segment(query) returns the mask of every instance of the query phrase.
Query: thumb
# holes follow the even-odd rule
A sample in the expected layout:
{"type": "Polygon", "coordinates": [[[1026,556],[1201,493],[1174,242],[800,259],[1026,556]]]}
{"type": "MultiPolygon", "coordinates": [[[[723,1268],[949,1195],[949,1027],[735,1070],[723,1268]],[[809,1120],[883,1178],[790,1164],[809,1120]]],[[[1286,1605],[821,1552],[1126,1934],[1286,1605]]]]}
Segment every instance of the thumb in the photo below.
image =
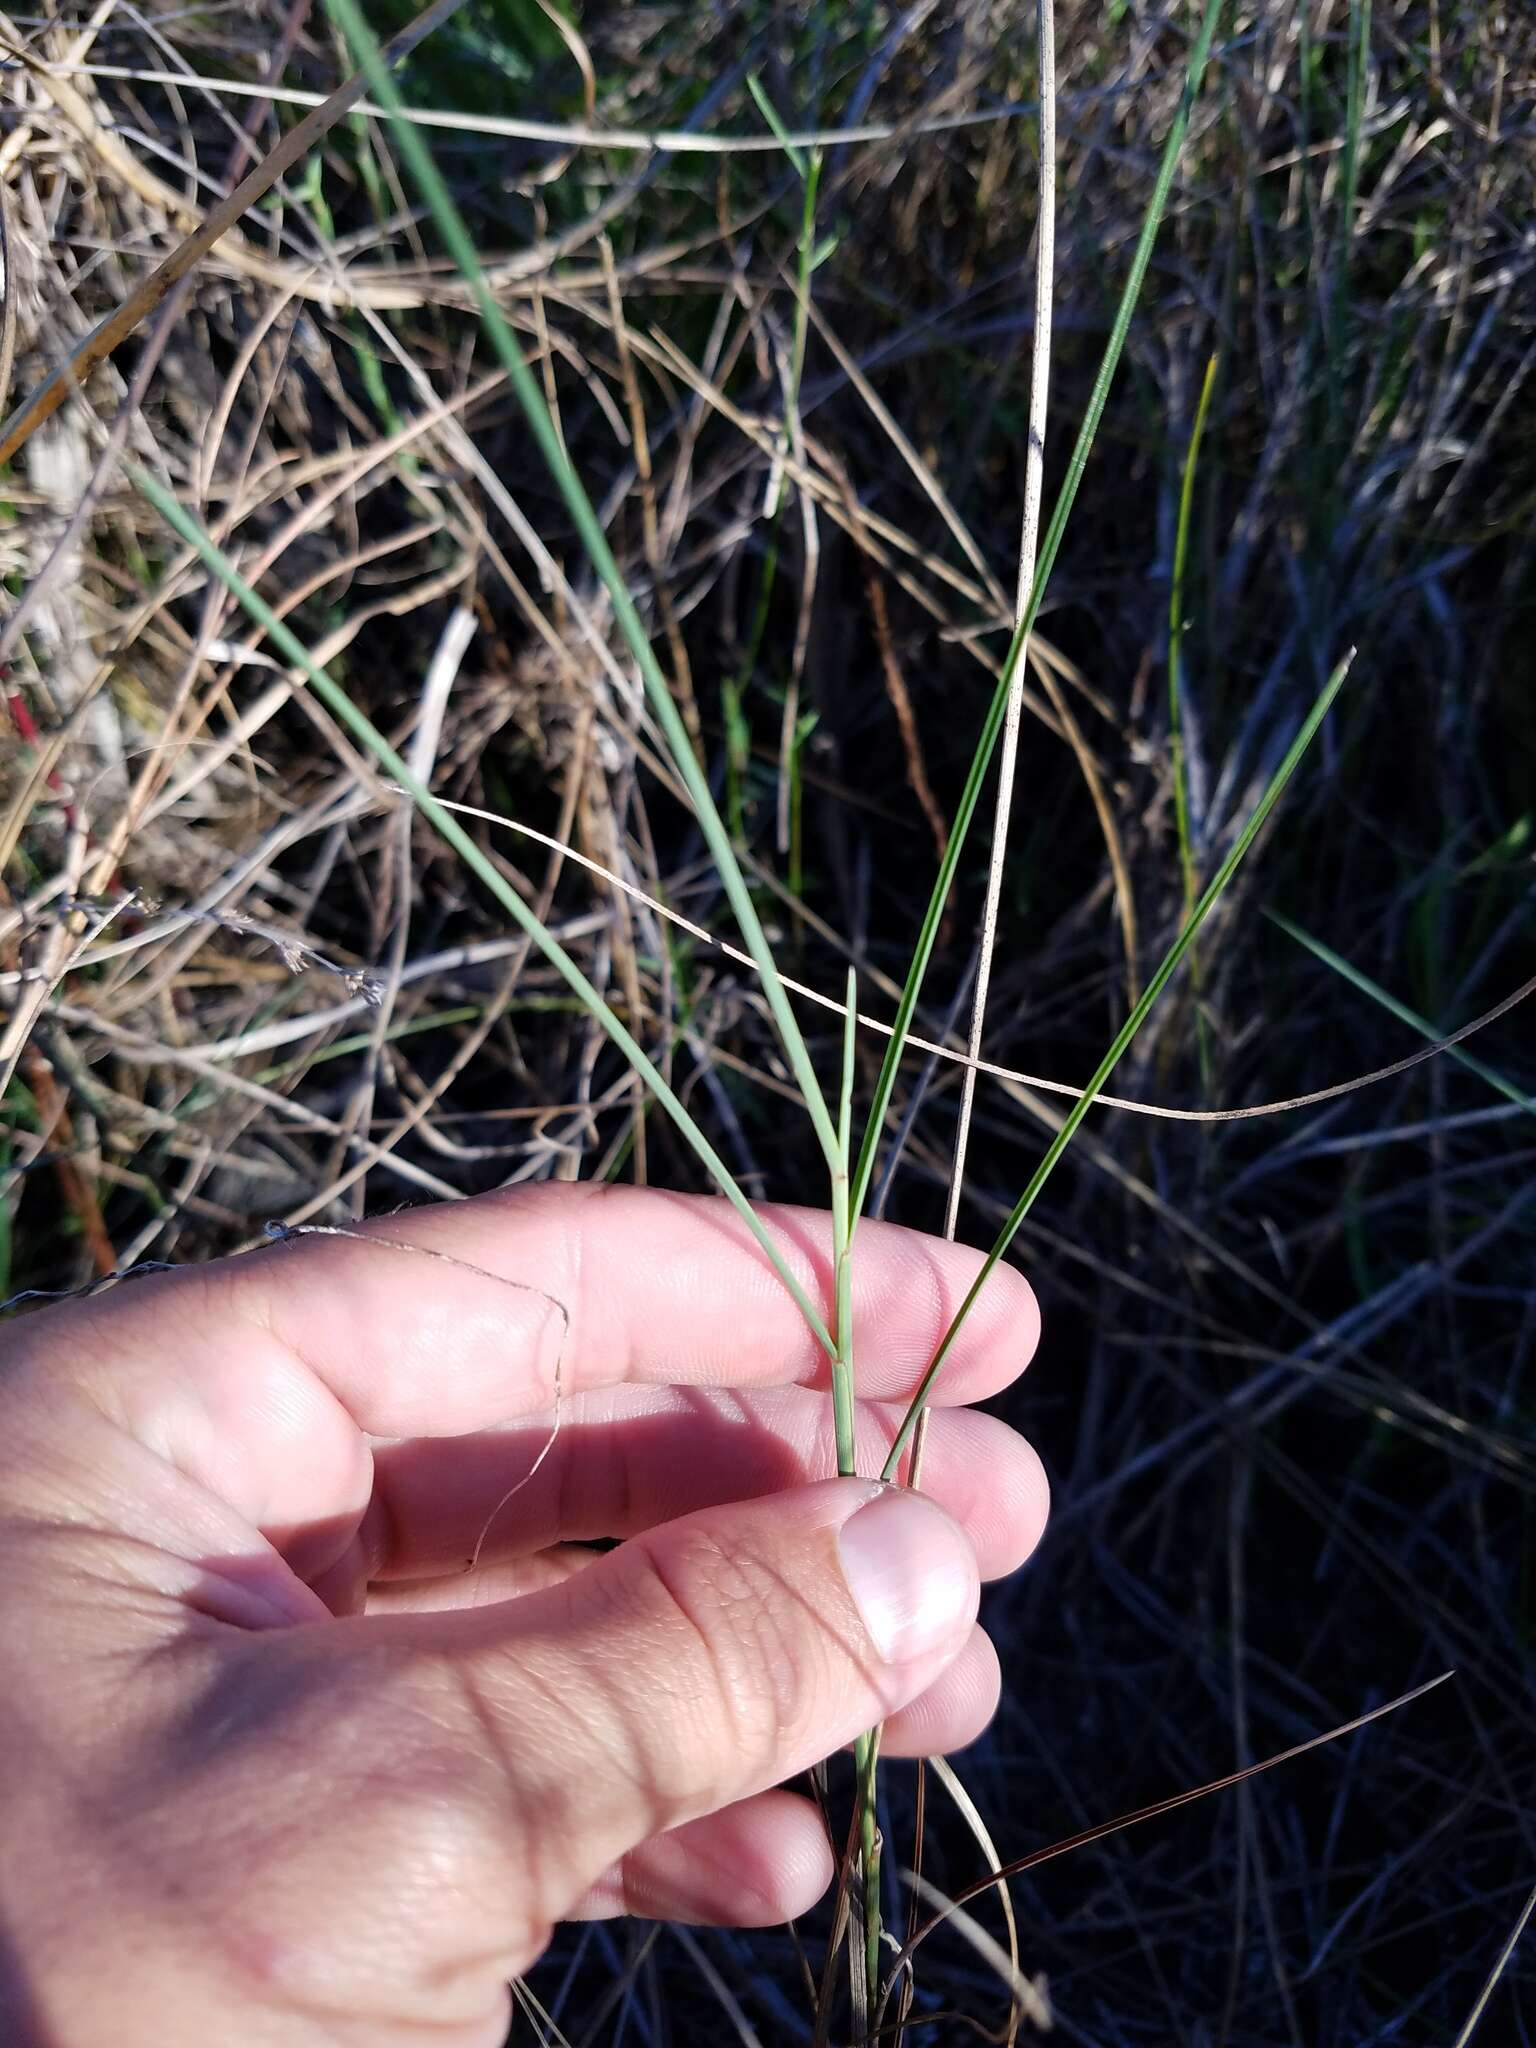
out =
{"type": "Polygon", "coordinates": [[[704,1510],[633,1539],[572,1579],[505,1606],[420,1617],[420,1626],[440,1629],[480,1745],[492,1735],[505,1797],[505,1847],[524,1884],[534,1875],[540,1897],[522,1902],[544,1920],[558,1919],[608,1866],[648,1837],[766,1788],[809,1767],[924,1691],[969,1639],[978,1604],[978,1568],[968,1540],[945,1512],[923,1495],[862,1480],[840,1479],[765,1498],[704,1510]]]}

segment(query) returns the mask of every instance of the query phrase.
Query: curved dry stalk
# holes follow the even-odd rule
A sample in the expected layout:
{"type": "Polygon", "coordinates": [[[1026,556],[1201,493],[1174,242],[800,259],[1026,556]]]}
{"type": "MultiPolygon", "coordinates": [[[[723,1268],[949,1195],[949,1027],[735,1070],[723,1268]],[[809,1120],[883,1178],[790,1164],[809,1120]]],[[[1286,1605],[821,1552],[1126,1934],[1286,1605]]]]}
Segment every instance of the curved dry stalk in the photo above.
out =
{"type": "MultiPolygon", "coordinates": [[[[1098,1092],[1095,1105],[1161,1120],[1189,1123],[1231,1123],[1257,1120],[1319,1105],[1394,1078],[1458,1047],[1536,995],[1536,976],[1530,977],[1492,1007],[1453,1032],[1396,1061],[1304,1094],[1230,1109],[1191,1110],[1098,1092]]],[[[499,826],[542,846],[647,908],[652,914],[751,971],[758,971],[751,955],[554,835],[495,811],[438,797],[442,809],[499,826]]],[[[1009,1085],[1077,1101],[1086,1091],[1081,1087],[984,1060],[973,1061],[964,1049],[909,1032],[904,1047],[1009,1085]]],[[[219,1047],[227,1057],[269,1050],[304,1036],[318,1021],[312,1016],[286,1019],[258,1027],[219,1047]]],[[[153,944],[165,931],[157,925],[139,934],[83,950],[72,964],[83,969],[153,944]]],[[[846,1003],[794,978],[781,976],[788,992],[839,1017],[846,1015],[846,1003]]],[[[893,1025],[861,1010],[855,1020],[860,1027],[889,1039],[893,1025]]],[[[363,1010],[361,997],[324,1013],[324,1023],[337,1023],[363,1010]]],[[[16,974],[0,971],[0,992],[17,982],[16,974]]],[[[190,921],[186,913],[172,912],[169,923],[177,929],[190,921]]],[[[1520,1097],[1521,1107],[1536,1107],[1530,1098],[1520,1097]]]]}
{"type": "MultiPolygon", "coordinates": [[[[995,1874],[998,1897],[1008,1936],[1007,1950],[1000,1950],[980,1928],[976,1930],[995,1952],[1013,1998],[1008,2036],[1009,2042],[1016,2038],[1019,2022],[1026,2017],[1044,2030],[1051,2025],[1049,2007],[1039,1988],[1022,1970],[1016,1918],[1007,1879],[1001,1874],[1003,1861],[977,1806],[953,1766],[943,1756],[935,1756],[922,1767],[933,1770],[971,1832],[989,1869],[995,1874]]],[[[920,1876],[921,1862],[914,1856],[916,1887],[926,1893],[933,1891],[920,1876]]],[[[980,1942],[972,1942],[983,1955],[989,1952],[980,1942]]]]}
{"type": "MultiPolygon", "coordinates": [[[[805,150],[902,141],[1002,124],[1034,115],[1036,107],[1028,101],[897,122],[859,122],[842,127],[785,130],[782,138],[772,134],[715,135],[688,129],[641,129],[608,127],[592,122],[564,123],[488,113],[409,107],[401,117],[418,127],[522,141],[545,142],[568,149],[729,156],[775,153],[787,145],[805,150]]],[[[50,76],[62,79],[78,76],[143,84],[199,88],[210,95],[249,96],[261,89],[248,80],[160,70],[151,67],[79,62],[48,66],[50,76]]],[[[323,104],[323,94],[287,86],[270,95],[285,104],[310,108],[323,104]]],[[[355,105],[359,114],[375,118],[395,117],[393,112],[366,98],[355,105]]],[[[1106,97],[1102,92],[1076,96],[1080,102],[1106,97]]]]}
{"type": "MultiPolygon", "coordinates": [[[[947,1927],[958,1933],[1009,1989],[1011,2000],[1010,2022],[1005,2042],[1015,2042],[1019,2024],[1026,2019],[1041,2033],[1052,2031],[1054,2023],[1047,1981],[1043,1974],[1036,1980],[1025,1975],[1014,1953],[1000,1944],[966,1909],[956,1904],[915,1868],[902,1874],[913,1891],[913,1911],[922,1902],[939,1911],[947,1927]]],[[[1005,1880],[998,1884],[1000,1897],[1009,1898],[1005,1880]]],[[[936,1771],[945,1762],[941,1757],[930,1760],[936,1771]]],[[[898,2025],[907,2024],[907,2011],[902,2012],[898,2025]]]]}

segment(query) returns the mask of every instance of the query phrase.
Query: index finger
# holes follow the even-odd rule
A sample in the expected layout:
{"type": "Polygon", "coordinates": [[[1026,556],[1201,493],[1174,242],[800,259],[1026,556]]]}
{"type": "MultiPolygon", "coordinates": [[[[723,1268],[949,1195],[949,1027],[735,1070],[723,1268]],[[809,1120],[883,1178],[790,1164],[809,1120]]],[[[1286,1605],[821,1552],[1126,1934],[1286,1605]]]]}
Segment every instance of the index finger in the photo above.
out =
{"type": "MultiPolygon", "coordinates": [[[[174,1448],[174,1460],[265,1525],[278,1500],[335,1501],[335,1463],[344,1457],[362,1482],[346,1429],[384,1438],[459,1435],[551,1409],[558,1394],[625,1382],[750,1386],[827,1381],[825,1353],[736,1212],[721,1199],[589,1184],[551,1183],[421,1210],[138,1283],[89,1303],[27,1319],[11,1333],[24,1353],[48,1339],[140,1435],[174,1448]]],[[[861,1224],[854,1253],[853,1316],[858,1393],[896,1401],[911,1394],[982,1265],[982,1253],[885,1223],[861,1224]]],[[[988,1279],[934,1390],[940,1405],[974,1401],[1007,1386],[1032,1356],[1040,1326],[1033,1293],[1019,1273],[1001,1266],[988,1279]]],[[[767,1206],[760,1213],[811,1298],[833,1315],[831,1222],[821,1211],[767,1206]]]]}
{"type": "MultiPolygon", "coordinates": [[[[365,1428],[378,1435],[455,1433],[549,1406],[556,1348],[563,1393],[625,1383],[737,1386],[829,1383],[826,1353],[736,1212],[722,1199],[598,1184],[547,1183],[361,1226],[358,1235],[445,1255],[455,1266],[366,1248],[350,1238],[303,1241],[270,1267],[275,1329],[293,1331],[311,1358],[345,1358],[366,1331],[369,1362],[342,1396],[365,1428]],[[494,1277],[482,1289],[470,1267],[494,1277]],[[504,1283],[537,1292],[519,1299],[504,1283]]],[[[854,1353],[858,1392],[864,1398],[896,1400],[912,1394],[984,1261],[981,1252],[887,1223],[861,1224],[853,1256],[854,1353]]],[[[976,1401],[1010,1384],[1032,1357],[1040,1325],[1034,1294],[1020,1273],[999,1267],[979,1296],[934,1391],[939,1406],[976,1401]]],[[[828,1325],[835,1316],[831,1224],[823,1211],[767,1204],[757,1212],[828,1325]]]]}

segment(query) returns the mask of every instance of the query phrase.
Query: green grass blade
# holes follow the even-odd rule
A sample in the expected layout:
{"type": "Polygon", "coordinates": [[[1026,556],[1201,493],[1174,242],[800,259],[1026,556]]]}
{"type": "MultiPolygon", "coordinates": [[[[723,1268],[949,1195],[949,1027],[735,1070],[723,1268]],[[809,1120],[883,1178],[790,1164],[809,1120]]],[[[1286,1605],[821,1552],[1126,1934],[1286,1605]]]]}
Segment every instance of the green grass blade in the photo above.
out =
{"type": "MultiPolygon", "coordinates": [[[[1430,1041],[1438,1041],[1443,1035],[1426,1019],[1399,1000],[1348,961],[1278,912],[1266,911],[1269,920],[1363,994],[1371,998],[1398,1019],[1430,1041]]],[[[1513,1104],[1528,1111],[1536,1110],[1536,1101],[1462,1046],[1446,1046],[1447,1054],[1513,1104]]]]}
{"type": "Polygon", "coordinates": [[[1208,0],[1177,110],[1166,137],[1155,184],[1116,315],[1052,517],[1043,540],[1032,591],[1007,650],[952,825],[948,846],[924,917],[875,1090],[854,1180],[853,1217],[862,1212],[897,1074],[947,900],[1005,715],[1013,674],[1031,634],[1091,450],[1149,265],[1188,126],[1223,10],[1225,0],[1208,0]]]}
{"type": "Polygon", "coordinates": [[[356,0],[326,0],[327,9],[347,39],[377,101],[392,117],[397,146],[436,221],[443,243],[472,289],[483,323],[594,569],[608,593],[616,619],[640,673],[648,701],[687,793],[747,948],[762,977],[764,994],[778,1035],[830,1168],[836,1165],[836,1135],[823,1093],[727,831],[643,624],[590,499],[575,470],[517,340],[486,279],[467,226],[419,130],[402,116],[402,101],[356,0]]]}
{"type": "Polygon", "coordinates": [[[962,1325],[991,1272],[1000,1261],[1087,1114],[1191,946],[1198,931],[1235,874],[1312,741],[1343,684],[1353,657],[1351,652],[1340,663],[1326,683],[1234,845],[1209,884],[1088,1083],[1063,1122],[993,1244],[976,1279],[947,1330],[911,1404],[881,1474],[887,1481],[895,1477],[903,1452],[962,1325]]]}
{"type": "Polygon", "coordinates": [[[797,174],[804,180],[807,176],[807,159],[805,154],[790,138],[788,131],[773,105],[757,73],[753,71],[747,74],[746,82],[750,93],[771,130],[797,174]]]}
{"type": "Polygon", "coordinates": [[[188,511],[150,474],[135,468],[129,472],[135,486],[230,591],[287,659],[302,671],[318,697],[412,799],[418,809],[549,962],[650,1089],[748,1227],[830,1358],[837,1350],[824,1321],[718,1153],[648,1055],[593,984],[451,814],[254,589],[188,511]]]}

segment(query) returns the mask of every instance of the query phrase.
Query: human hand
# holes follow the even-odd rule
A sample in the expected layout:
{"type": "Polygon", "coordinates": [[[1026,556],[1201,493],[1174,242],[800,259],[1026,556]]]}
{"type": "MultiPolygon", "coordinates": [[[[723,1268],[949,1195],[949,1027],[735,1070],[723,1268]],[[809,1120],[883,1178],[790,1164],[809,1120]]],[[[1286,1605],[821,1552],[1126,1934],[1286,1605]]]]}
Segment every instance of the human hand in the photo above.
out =
{"type": "MultiPolygon", "coordinates": [[[[943,1752],[978,1734],[996,1703],[997,1658],[975,1623],[978,1581],[1016,1568],[1042,1531],[1047,1495],[1038,1459],[1008,1427],[953,1405],[999,1391],[1028,1362],[1038,1331],[1033,1295],[1008,1269],[991,1277],[939,1382],[920,1495],[822,1476],[833,1469],[824,1357],[751,1238],[725,1203],[623,1189],[553,1185],[400,1216],[384,1224],[151,1279],[11,1325],[0,1353],[0,2037],[33,2048],[203,2048],[206,2042],[496,2048],[508,2023],[507,1981],[535,1960],[557,1919],[618,1912],[761,1925],[804,1911],[830,1882],[833,1861],[814,1806],[778,1786],[884,1717],[887,1754],[943,1752]],[[604,1555],[573,1546],[601,1536],[628,1539],[604,1555]]],[[[978,1269],[979,1254],[870,1222],[858,1233],[854,1306],[861,1470],[877,1470],[937,1339],[978,1269]]],[[[764,1217],[824,1312],[830,1296],[828,1220],[782,1208],[764,1217]]]]}

